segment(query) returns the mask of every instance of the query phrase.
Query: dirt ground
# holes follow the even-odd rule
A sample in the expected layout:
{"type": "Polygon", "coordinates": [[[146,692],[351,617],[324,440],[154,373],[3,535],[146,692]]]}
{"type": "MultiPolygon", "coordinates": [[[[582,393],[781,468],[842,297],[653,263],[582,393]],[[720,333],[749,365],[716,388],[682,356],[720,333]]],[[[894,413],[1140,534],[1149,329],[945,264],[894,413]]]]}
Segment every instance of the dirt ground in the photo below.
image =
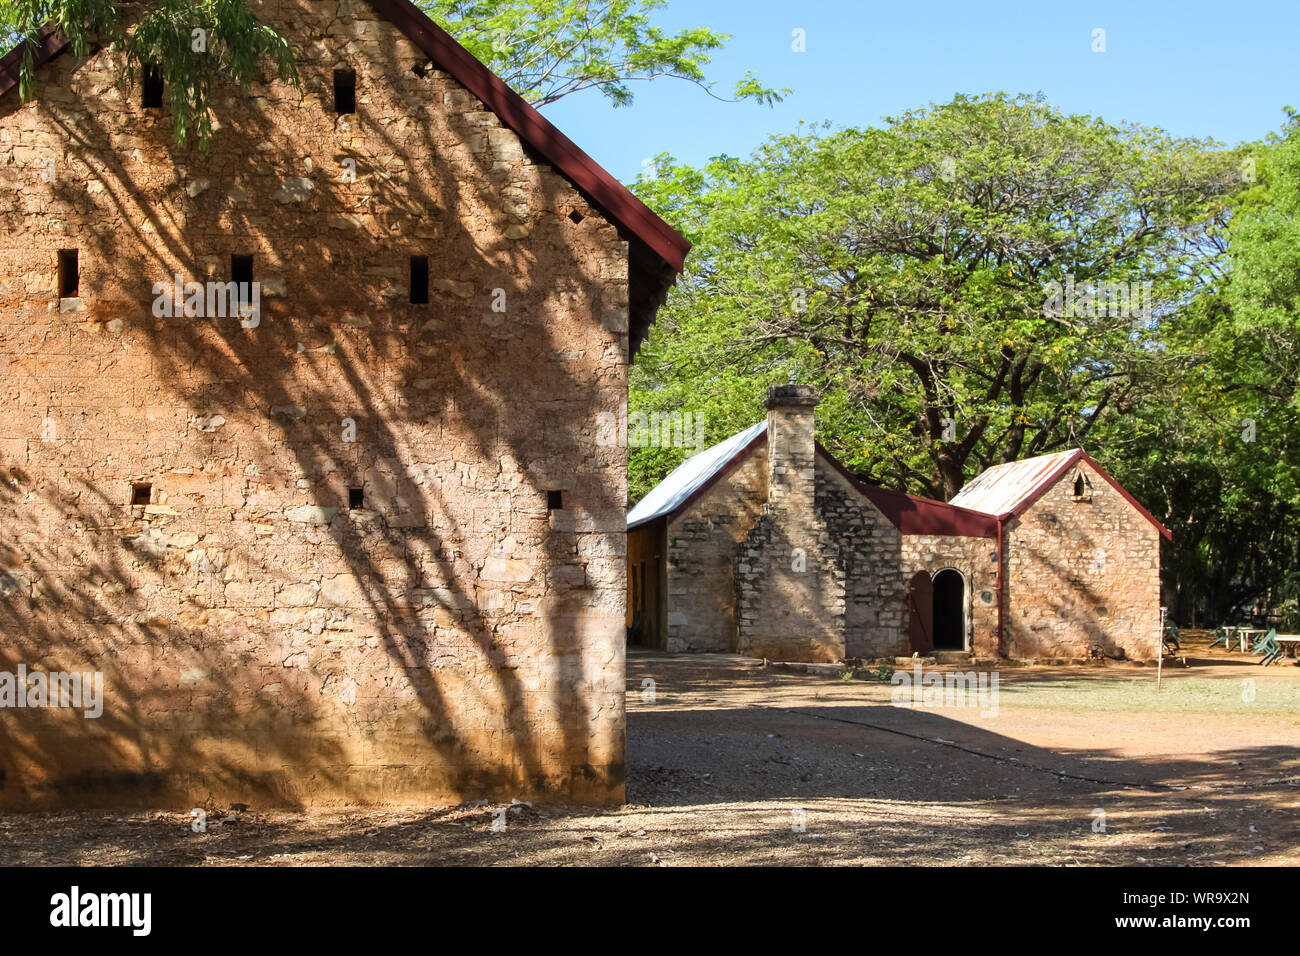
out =
{"type": "Polygon", "coordinates": [[[1208,649],[1204,637],[1192,640],[1187,667],[1167,666],[1158,692],[1155,669],[1121,665],[1074,668],[1003,667],[998,670],[998,695],[967,706],[894,707],[886,681],[787,672],[725,655],[679,656],[633,651],[628,668],[629,806],[605,810],[552,806],[469,806],[428,810],[296,813],[209,808],[209,832],[193,833],[188,814],[174,809],[127,815],[89,812],[0,817],[0,864],[41,865],[680,865],[1001,864],[1203,866],[1300,864],[1300,666],[1259,667],[1250,657],[1208,649]]]}

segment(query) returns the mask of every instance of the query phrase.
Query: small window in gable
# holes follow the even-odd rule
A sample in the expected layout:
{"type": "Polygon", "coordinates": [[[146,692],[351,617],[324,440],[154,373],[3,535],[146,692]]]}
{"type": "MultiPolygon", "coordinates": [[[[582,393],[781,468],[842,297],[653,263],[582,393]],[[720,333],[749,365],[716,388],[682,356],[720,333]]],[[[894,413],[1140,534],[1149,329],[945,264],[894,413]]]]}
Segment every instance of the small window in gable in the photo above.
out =
{"type": "Polygon", "coordinates": [[[334,110],[336,114],[352,114],[356,112],[356,73],[352,70],[334,70],[334,110]]]}
{"type": "Polygon", "coordinates": [[[142,99],[142,106],[146,109],[161,109],[163,105],[163,100],[165,84],[161,68],[151,65],[145,67],[142,79],[143,90],[142,99]]]}
{"type": "Polygon", "coordinates": [[[1086,501],[1091,499],[1091,488],[1090,483],[1082,471],[1075,473],[1073,481],[1073,497],[1075,500],[1086,501]]]}

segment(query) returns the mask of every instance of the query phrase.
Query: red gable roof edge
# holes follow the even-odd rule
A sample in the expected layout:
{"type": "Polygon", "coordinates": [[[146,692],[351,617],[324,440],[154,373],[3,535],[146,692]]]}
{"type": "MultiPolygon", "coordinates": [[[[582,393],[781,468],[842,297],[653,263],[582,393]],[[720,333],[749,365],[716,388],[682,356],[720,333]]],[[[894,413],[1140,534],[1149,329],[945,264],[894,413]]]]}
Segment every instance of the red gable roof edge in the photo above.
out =
{"type": "MultiPolygon", "coordinates": [[[[396,26],[405,36],[495,113],[501,120],[676,272],[681,273],[691,244],[604,169],[409,0],[369,0],[376,11],[396,26]]],[[[70,45],[53,24],[45,26],[33,60],[38,68],[64,51],[70,45]]],[[[23,53],[22,45],[0,58],[0,96],[18,85],[23,53]]]]}
{"type": "Polygon", "coordinates": [[[501,120],[680,274],[691,244],[666,223],[467,50],[409,0],[369,0],[374,8],[403,32],[405,36],[492,110],[501,120]]]}
{"type": "Polygon", "coordinates": [[[998,520],[996,516],[963,508],[935,500],[888,490],[861,482],[818,442],[817,451],[840,475],[882,512],[889,521],[904,534],[928,534],[965,537],[998,538],[998,520]]]}
{"type": "Polygon", "coordinates": [[[1107,471],[1093,458],[1081,449],[1076,449],[1055,472],[1043,480],[1035,491],[1019,503],[1013,511],[1002,517],[1021,515],[1032,504],[1036,501],[1068,470],[1081,460],[1088,464],[1137,511],[1157,529],[1166,540],[1172,540],[1172,532],[1167,528],[1147,509],[1143,506],[1107,471]]]}
{"type": "MultiPolygon", "coordinates": [[[[66,50],[71,42],[58,31],[57,26],[51,23],[41,29],[33,56],[34,68],[38,69],[66,50]]],[[[0,58],[0,97],[15,88],[19,83],[25,44],[20,44],[0,58]]]]}

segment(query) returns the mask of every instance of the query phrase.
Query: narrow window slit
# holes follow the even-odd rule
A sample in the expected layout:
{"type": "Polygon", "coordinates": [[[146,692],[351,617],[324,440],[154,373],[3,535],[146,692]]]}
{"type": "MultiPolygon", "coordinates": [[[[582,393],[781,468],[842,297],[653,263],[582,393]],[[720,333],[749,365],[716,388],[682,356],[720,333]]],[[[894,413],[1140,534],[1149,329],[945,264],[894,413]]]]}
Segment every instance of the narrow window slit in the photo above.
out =
{"type": "Polygon", "coordinates": [[[79,250],[59,250],[59,286],[61,298],[75,298],[79,296],[79,250]]]}
{"type": "Polygon", "coordinates": [[[410,260],[410,304],[429,304],[429,261],[427,256],[413,256],[410,260]]]}
{"type": "Polygon", "coordinates": [[[254,280],[254,256],[250,254],[244,255],[234,253],[231,257],[231,281],[237,285],[240,306],[252,303],[252,287],[254,280]]]}
{"type": "Polygon", "coordinates": [[[143,89],[142,100],[142,107],[148,109],[162,109],[165,84],[161,67],[149,65],[144,68],[142,80],[143,89]]]}
{"type": "Polygon", "coordinates": [[[340,115],[356,113],[356,75],[354,70],[334,70],[334,112],[340,115]]]}

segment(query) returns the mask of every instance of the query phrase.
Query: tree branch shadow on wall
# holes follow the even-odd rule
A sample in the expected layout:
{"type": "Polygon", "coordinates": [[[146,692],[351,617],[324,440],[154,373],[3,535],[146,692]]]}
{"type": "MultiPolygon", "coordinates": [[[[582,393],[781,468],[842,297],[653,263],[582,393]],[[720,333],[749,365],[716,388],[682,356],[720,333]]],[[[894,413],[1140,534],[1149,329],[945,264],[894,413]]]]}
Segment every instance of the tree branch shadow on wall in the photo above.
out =
{"type": "MultiPolygon", "coordinates": [[[[198,506],[238,515],[242,531],[216,546],[224,570],[243,558],[247,583],[274,582],[272,606],[231,605],[230,579],[221,569],[205,571],[193,545],[164,548],[157,560],[131,560],[121,539],[129,517],[125,476],[51,484],[39,479],[74,446],[91,446],[66,472],[75,475],[116,443],[86,443],[78,429],[48,446],[30,439],[28,468],[13,469],[0,540],[16,554],[37,550],[37,575],[58,575],[74,599],[61,607],[26,600],[0,605],[9,650],[35,667],[64,658],[87,658],[110,676],[105,716],[92,727],[56,721],[35,733],[24,723],[4,733],[29,772],[58,766],[46,788],[60,804],[192,796],[199,777],[213,790],[293,807],[325,799],[416,801],[564,788],[571,796],[598,796],[621,783],[622,767],[588,755],[610,745],[589,739],[586,716],[622,701],[580,699],[592,672],[613,662],[590,660],[576,627],[599,607],[597,591],[548,595],[550,571],[579,561],[579,534],[551,528],[543,487],[599,461],[586,379],[553,356],[572,347],[546,317],[575,301],[599,323],[599,294],[578,278],[591,270],[573,243],[551,232],[544,263],[529,255],[537,241],[479,243],[458,221],[460,211],[499,208],[501,197],[477,193],[470,176],[437,175],[432,189],[410,180],[368,178],[364,159],[356,187],[322,176],[309,201],[289,212],[221,201],[240,174],[221,157],[225,136],[271,146],[250,173],[265,181],[302,174],[300,148],[267,116],[240,105],[206,157],[174,149],[165,116],[151,133],[142,164],[112,147],[112,132],[88,115],[62,123],[70,150],[104,186],[127,231],[92,230],[76,238],[136,294],[122,302],[88,297],[90,314],[24,387],[43,394],[60,419],[144,411],[116,427],[141,430],[118,443],[181,512],[140,522],[163,537],[183,534],[198,506]],[[289,296],[264,301],[260,327],[244,330],[235,319],[152,319],[152,288],[183,264],[188,278],[206,281],[203,258],[238,251],[269,233],[290,234],[262,274],[284,276],[289,296]],[[421,250],[505,291],[508,314],[490,312],[489,288],[475,287],[471,302],[434,287],[429,307],[403,304],[391,268],[421,250]],[[473,587],[482,559],[476,541],[487,534],[535,543],[542,560],[527,583],[473,587]],[[220,184],[189,202],[179,175],[162,210],[135,202],[134,186],[160,152],[194,179],[220,184]],[[373,230],[315,229],[355,214],[365,192],[373,210],[419,207],[439,211],[439,238],[414,241],[402,234],[402,216],[376,214],[373,230]],[[347,571],[310,605],[282,600],[288,590],[319,573],[322,554],[337,554],[347,571]],[[81,522],[97,564],[61,551],[60,522],[81,522]],[[338,510],[325,527],[286,522],[287,501],[338,510]],[[393,709],[387,687],[408,685],[420,711],[418,729],[393,709]],[[154,427],[151,409],[166,421],[177,404],[188,411],[183,434],[154,427]],[[384,672],[357,674],[365,645],[383,648],[384,672]],[[205,674],[186,694],[159,676],[176,670],[205,674]],[[356,483],[376,507],[358,515],[347,511],[347,492],[356,483]],[[171,491],[181,483],[222,496],[218,504],[171,491]],[[501,478],[481,473],[506,457],[519,467],[501,478]],[[266,649],[267,622],[284,631],[283,648],[266,649]],[[140,380],[131,350],[147,350],[149,376],[140,380]],[[352,277],[356,296],[338,301],[339,274],[352,277]],[[350,764],[362,739],[372,746],[368,765],[350,764]],[[357,422],[356,443],[341,440],[345,418],[357,422]],[[355,680],[355,709],[339,695],[348,679],[355,680]],[[269,547],[257,542],[256,523],[273,527],[269,547]],[[170,472],[180,463],[197,471],[180,482],[170,472]],[[104,325],[115,318],[126,326],[109,341],[104,325]],[[92,357],[98,374],[88,386],[83,355],[92,357]],[[511,610],[520,602],[534,602],[532,615],[511,610]],[[132,396],[115,408],[117,388],[132,396]]],[[[363,105],[358,116],[373,154],[442,157],[447,149],[428,124],[403,142],[363,105]]],[[[567,200],[553,177],[542,177],[544,216],[578,230],[557,212],[567,200]]],[[[601,500],[579,503],[596,516],[624,506],[605,483],[601,500]]],[[[410,72],[393,52],[367,70],[410,72]]],[[[64,201],[84,203],[84,193],[67,180],[57,185],[64,201]]],[[[490,150],[472,160],[492,183],[490,150]]]]}

